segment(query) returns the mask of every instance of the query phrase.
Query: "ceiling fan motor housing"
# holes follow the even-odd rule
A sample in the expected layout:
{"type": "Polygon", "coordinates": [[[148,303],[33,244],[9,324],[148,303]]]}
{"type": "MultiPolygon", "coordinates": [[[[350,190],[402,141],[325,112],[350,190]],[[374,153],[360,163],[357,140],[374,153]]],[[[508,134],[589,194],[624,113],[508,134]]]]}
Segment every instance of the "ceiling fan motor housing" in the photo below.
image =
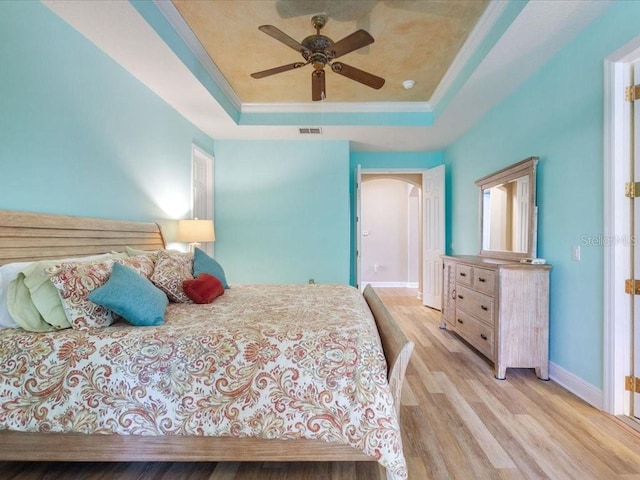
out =
{"type": "Polygon", "coordinates": [[[301,43],[305,49],[302,53],[303,57],[312,64],[316,69],[321,68],[330,61],[330,52],[329,48],[333,45],[333,41],[329,38],[323,35],[312,35],[305,38],[301,43]]]}

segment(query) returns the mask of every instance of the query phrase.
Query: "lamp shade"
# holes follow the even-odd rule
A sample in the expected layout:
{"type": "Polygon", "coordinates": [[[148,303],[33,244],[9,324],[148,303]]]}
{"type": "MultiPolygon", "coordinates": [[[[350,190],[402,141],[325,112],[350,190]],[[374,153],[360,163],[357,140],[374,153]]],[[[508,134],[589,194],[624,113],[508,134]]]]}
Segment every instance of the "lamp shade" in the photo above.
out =
{"type": "Polygon", "coordinates": [[[179,220],[178,229],[177,241],[180,242],[190,243],[211,242],[215,241],[215,235],[213,221],[211,220],[202,220],[195,219],[191,220],[179,220]]]}

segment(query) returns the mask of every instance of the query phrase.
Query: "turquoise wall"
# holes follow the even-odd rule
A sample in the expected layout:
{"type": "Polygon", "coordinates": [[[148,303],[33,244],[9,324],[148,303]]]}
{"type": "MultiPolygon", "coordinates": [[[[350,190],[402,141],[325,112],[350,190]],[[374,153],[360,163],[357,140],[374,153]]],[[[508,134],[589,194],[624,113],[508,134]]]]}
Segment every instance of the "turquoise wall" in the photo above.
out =
{"type": "Polygon", "coordinates": [[[550,310],[550,361],[602,389],[603,361],[603,250],[602,246],[584,245],[583,237],[601,237],[603,229],[603,62],[606,57],[640,33],[640,23],[634,20],[640,17],[640,2],[617,2],[557,54],[539,71],[507,99],[497,106],[474,128],[445,151],[445,161],[449,171],[451,192],[448,210],[452,233],[449,251],[456,254],[472,254],[478,251],[478,194],[473,180],[532,155],[540,157],[538,173],[539,241],[538,255],[552,264],[550,310]],[[571,261],[571,245],[581,245],[582,261],[571,261]]]}
{"type": "Polygon", "coordinates": [[[439,151],[432,152],[351,152],[349,163],[350,212],[351,221],[350,224],[351,239],[350,252],[350,285],[356,285],[356,264],[355,249],[356,223],[355,225],[356,211],[355,180],[356,169],[359,164],[363,170],[381,169],[406,170],[418,170],[431,168],[443,164],[443,152],[439,151]]]}
{"type": "Polygon", "coordinates": [[[348,283],[350,246],[349,225],[349,143],[344,141],[239,141],[215,140],[215,187],[216,257],[224,266],[230,283],[306,283],[311,277],[318,283],[348,283]]]}
{"type": "Polygon", "coordinates": [[[162,100],[40,2],[2,1],[0,5],[0,21],[2,70],[0,74],[0,208],[5,209],[139,220],[162,221],[169,241],[175,236],[175,222],[167,220],[186,216],[190,207],[190,184],[191,146],[194,142],[207,151],[213,151],[213,140],[196,128],[162,100]]]}

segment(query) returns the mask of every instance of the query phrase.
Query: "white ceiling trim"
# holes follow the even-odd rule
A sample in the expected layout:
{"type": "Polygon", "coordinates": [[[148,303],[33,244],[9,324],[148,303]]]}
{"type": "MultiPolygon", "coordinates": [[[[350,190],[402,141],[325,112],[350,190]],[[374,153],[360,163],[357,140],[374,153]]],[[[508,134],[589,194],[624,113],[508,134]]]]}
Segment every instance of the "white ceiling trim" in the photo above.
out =
{"type": "Polygon", "coordinates": [[[440,102],[452,86],[454,82],[477,50],[482,42],[487,36],[508,5],[508,2],[501,0],[492,0],[487,7],[476,25],[467,38],[465,42],[429,100],[429,103],[436,108],[440,102]]]}
{"type": "Polygon", "coordinates": [[[240,99],[227,80],[208,54],[202,45],[181,15],[171,1],[163,0],[154,0],[154,3],[159,10],[176,31],[212,78],[228,99],[239,112],[241,110],[242,104],[240,99]]]}
{"type": "Polygon", "coordinates": [[[46,0],[42,3],[100,49],[197,127],[214,138],[217,132],[235,128],[235,123],[210,93],[128,1],[108,1],[46,0]]]}
{"type": "Polygon", "coordinates": [[[310,105],[307,103],[282,103],[278,104],[266,103],[243,103],[241,113],[315,113],[324,112],[347,113],[425,113],[433,111],[429,102],[377,102],[357,103],[343,102],[329,103],[320,102],[310,105]]]}

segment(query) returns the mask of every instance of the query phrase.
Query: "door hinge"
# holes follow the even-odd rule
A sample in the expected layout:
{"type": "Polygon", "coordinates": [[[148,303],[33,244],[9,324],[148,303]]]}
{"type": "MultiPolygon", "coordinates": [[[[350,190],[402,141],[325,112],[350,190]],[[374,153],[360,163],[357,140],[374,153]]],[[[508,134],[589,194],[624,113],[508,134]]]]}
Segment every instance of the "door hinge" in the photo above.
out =
{"type": "Polygon", "coordinates": [[[640,393],[640,378],[637,377],[625,376],[625,390],[628,391],[632,391],[635,393],[640,393]]]}
{"type": "Polygon", "coordinates": [[[638,280],[630,279],[626,279],[625,282],[625,293],[630,294],[636,295],[640,295],[640,281],[638,280]]]}
{"type": "Polygon", "coordinates": [[[626,182],[625,185],[625,196],[628,198],[636,198],[636,194],[640,194],[640,182],[626,182]]]}
{"type": "Polygon", "coordinates": [[[640,99],[640,84],[633,86],[629,86],[625,88],[625,100],[630,102],[634,102],[636,100],[640,99]]]}

